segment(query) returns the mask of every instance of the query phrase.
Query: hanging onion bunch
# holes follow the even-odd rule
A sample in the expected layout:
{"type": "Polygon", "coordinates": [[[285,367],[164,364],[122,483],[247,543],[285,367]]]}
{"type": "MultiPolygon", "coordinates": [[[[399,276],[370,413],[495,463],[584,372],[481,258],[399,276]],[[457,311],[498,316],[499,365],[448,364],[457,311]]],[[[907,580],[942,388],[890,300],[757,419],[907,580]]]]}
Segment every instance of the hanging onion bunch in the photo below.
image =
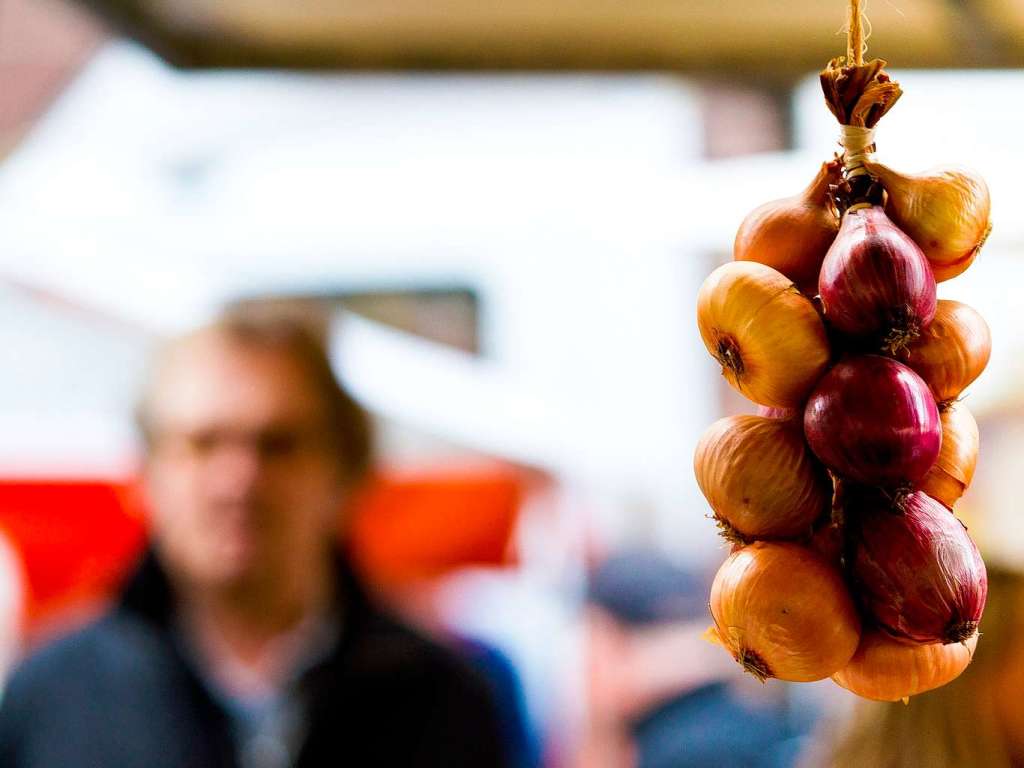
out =
{"type": "Polygon", "coordinates": [[[863,64],[851,19],[851,57],[832,61],[820,75],[826,102],[842,126],[843,156],[823,164],[803,193],[761,205],[744,219],[734,241],[734,260],[714,271],[701,288],[696,305],[701,339],[731,385],[758,406],[756,415],[731,416],[714,423],[699,440],[694,459],[695,477],[732,552],[715,577],[710,598],[710,638],[724,646],[744,669],[762,681],[772,678],[798,682],[832,678],[838,685],[870,700],[895,701],[947,684],[967,668],[978,640],[987,591],[985,563],[953,509],[973,479],[979,451],[978,426],[960,398],[988,364],[992,337],[979,313],[960,302],[936,299],[936,282],[959,274],[974,261],[989,229],[989,196],[984,182],[969,172],[947,169],[917,176],[904,176],[873,160],[875,127],[903,93],[878,60],[863,64]]]}

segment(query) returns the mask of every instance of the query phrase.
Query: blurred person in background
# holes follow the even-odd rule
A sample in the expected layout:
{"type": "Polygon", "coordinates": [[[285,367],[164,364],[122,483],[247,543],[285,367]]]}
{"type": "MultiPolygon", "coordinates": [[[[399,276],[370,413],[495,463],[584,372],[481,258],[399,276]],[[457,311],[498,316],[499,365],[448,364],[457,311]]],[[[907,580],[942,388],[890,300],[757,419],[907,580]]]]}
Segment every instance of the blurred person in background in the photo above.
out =
{"type": "Polygon", "coordinates": [[[794,765],[813,727],[814,714],[791,700],[789,686],[766,687],[744,675],[729,654],[703,638],[710,623],[707,606],[708,582],[650,551],[613,555],[594,570],[588,587],[588,652],[589,722],[581,753],[574,762],[575,768],[784,768],[794,765]]]}
{"type": "Polygon", "coordinates": [[[145,443],[144,484],[151,515],[152,545],[114,608],[99,621],[35,654],[14,673],[0,705],[0,764],[6,768],[276,768],[338,765],[484,767],[505,765],[489,687],[455,657],[385,616],[368,598],[338,547],[339,513],[371,462],[372,435],[367,416],[338,385],[318,335],[292,318],[248,313],[230,315],[169,345],[158,360],[137,413],[145,443]]]}

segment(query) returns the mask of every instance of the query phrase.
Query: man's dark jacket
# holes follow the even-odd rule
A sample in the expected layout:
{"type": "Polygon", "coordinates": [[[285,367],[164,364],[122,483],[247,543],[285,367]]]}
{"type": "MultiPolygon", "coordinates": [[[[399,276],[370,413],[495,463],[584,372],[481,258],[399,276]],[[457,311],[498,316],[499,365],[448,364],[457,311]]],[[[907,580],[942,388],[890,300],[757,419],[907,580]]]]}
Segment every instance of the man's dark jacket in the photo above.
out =
{"type": "MultiPolygon", "coordinates": [[[[173,603],[168,582],[155,557],[149,554],[128,585],[117,607],[96,623],[36,653],[11,677],[0,704],[0,765],[4,768],[237,768],[228,718],[207,692],[193,668],[179,650],[172,627],[173,603]]],[[[297,759],[298,768],[369,766],[412,768],[496,768],[504,766],[492,702],[485,684],[450,654],[400,626],[374,608],[347,567],[339,562],[338,592],[343,619],[341,637],[329,655],[305,674],[299,686],[309,714],[308,730],[297,759]]]]}

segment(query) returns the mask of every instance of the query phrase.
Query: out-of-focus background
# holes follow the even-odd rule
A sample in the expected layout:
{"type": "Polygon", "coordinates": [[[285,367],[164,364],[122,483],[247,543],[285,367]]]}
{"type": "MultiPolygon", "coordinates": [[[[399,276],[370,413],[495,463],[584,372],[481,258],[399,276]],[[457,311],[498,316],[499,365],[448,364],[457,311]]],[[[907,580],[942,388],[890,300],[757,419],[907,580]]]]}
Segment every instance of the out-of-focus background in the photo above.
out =
{"type": "MultiPolygon", "coordinates": [[[[694,300],[700,282],[729,255],[736,226],[754,205],[800,191],[836,149],[837,127],[819,95],[816,71],[845,49],[845,2],[663,2],[400,0],[1,0],[0,5],[0,597],[0,669],[17,653],[96,613],[140,548],[146,523],[132,487],[139,447],[129,419],[135,391],[153,344],[237,301],[305,302],[333,314],[332,351],[339,372],[382,429],[381,471],[356,522],[353,545],[370,580],[412,620],[481,640],[508,658],[523,695],[522,765],[578,766],[687,765],[679,750],[748,739],[777,765],[792,765],[812,734],[816,714],[849,699],[828,684],[794,687],[745,681],[721,651],[701,641],[706,583],[725,553],[692,475],[692,448],[706,425],[746,406],[730,393],[695,333],[694,300]],[[755,725],[722,735],[727,708],[706,723],[691,694],[722,684],[755,725]]],[[[968,399],[982,426],[981,470],[965,510],[990,559],[1014,566],[1024,564],[1024,527],[1015,522],[1014,464],[1020,454],[1024,344],[1017,287],[1024,284],[1023,174],[1024,5],[1006,0],[872,2],[870,52],[886,59],[906,94],[878,131],[879,158],[909,172],[952,161],[979,169],[992,187],[994,232],[976,266],[939,290],[981,310],[993,328],[993,362],[968,399]]]]}

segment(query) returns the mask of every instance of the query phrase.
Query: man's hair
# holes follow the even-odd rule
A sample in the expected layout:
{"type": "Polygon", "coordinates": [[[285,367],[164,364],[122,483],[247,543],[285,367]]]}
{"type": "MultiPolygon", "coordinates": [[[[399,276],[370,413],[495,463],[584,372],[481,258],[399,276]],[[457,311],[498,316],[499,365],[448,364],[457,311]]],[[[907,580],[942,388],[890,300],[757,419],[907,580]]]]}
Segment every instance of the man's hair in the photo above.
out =
{"type": "MultiPolygon", "coordinates": [[[[195,333],[205,335],[210,334],[238,347],[273,351],[289,358],[302,368],[310,385],[318,395],[324,407],[324,424],[329,443],[336,452],[345,477],[355,480],[362,478],[371,466],[373,451],[373,428],[368,414],[343,387],[335,375],[327,353],[326,324],[315,315],[274,305],[262,306],[245,304],[226,311],[212,323],[195,333]]],[[[156,435],[151,411],[154,382],[152,373],[135,410],[135,422],[146,444],[150,446],[156,435]]]]}

